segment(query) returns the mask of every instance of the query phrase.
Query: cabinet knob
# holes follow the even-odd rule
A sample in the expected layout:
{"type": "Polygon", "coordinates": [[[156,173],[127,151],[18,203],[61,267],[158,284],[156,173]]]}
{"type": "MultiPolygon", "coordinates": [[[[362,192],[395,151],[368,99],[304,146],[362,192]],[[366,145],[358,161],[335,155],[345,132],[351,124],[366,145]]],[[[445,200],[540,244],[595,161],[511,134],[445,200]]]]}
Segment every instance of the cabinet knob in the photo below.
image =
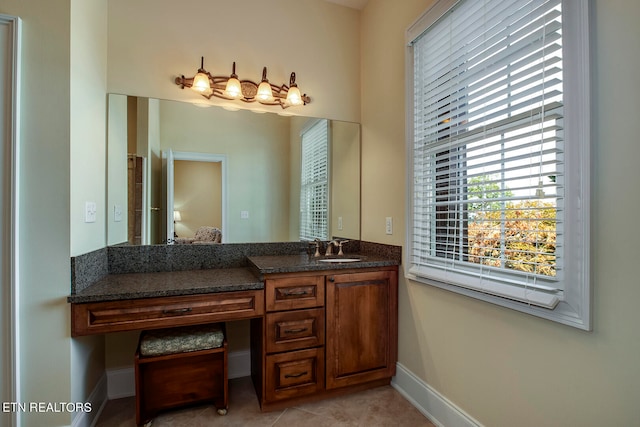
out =
{"type": "Polygon", "coordinates": [[[329,276],[328,278],[329,282],[335,282],[335,280],[333,276],[329,276]]]}

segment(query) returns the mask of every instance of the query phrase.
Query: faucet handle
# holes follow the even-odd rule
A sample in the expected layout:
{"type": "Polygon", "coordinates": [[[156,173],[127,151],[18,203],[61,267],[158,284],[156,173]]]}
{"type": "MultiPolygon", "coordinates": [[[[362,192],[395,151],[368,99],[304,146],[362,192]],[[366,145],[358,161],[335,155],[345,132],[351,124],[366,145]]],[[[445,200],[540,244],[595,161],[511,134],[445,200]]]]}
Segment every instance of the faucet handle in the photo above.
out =
{"type": "Polygon", "coordinates": [[[320,239],[316,238],[315,238],[313,242],[310,242],[315,245],[315,252],[314,257],[320,257],[321,255],[320,251],[321,243],[322,243],[320,239]]]}
{"type": "Polygon", "coordinates": [[[344,256],[343,248],[343,244],[349,242],[349,240],[342,240],[338,242],[339,252],[338,251],[338,256],[344,256]]]}

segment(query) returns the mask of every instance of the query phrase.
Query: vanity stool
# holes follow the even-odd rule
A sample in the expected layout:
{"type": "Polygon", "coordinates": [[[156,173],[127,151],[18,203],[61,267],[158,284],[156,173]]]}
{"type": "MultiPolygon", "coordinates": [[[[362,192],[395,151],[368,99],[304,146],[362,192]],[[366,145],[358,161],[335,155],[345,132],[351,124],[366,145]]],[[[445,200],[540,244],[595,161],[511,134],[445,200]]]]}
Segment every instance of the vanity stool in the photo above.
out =
{"type": "Polygon", "coordinates": [[[208,401],[214,403],[220,416],[226,414],[228,405],[227,346],[224,324],[209,324],[142,331],[135,356],[136,420],[137,425],[149,423],[160,411],[208,401]]]}

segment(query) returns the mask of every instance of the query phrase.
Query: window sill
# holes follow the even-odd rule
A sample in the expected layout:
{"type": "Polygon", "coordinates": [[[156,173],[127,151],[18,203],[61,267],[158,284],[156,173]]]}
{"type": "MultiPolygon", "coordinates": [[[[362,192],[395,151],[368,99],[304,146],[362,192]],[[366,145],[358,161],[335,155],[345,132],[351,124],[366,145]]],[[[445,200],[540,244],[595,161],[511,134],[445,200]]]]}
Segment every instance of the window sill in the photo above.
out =
{"type": "Polygon", "coordinates": [[[564,299],[558,302],[554,309],[548,309],[478,291],[417,276],[409,273],[405,273],[405,278],[411,281],[435,287],[453,292],[521,312],[587,331],[591,330],[591,325],[589,321],[589,307],[585,307],[580,304],[581,299],[576,296],[566,295],[564,299]]]}

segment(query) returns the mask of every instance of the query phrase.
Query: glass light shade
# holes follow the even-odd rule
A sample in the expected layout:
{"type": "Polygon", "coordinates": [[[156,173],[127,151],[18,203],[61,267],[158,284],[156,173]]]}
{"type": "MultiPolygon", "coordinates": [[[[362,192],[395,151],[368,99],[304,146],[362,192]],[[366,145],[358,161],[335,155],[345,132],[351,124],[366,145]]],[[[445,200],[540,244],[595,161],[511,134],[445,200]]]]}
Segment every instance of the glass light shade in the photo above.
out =
{"type": "Polygon", "coordinates": [[[207,75],[199,71],[195,76],[193,80],[192,89],[198,92],[205,93],[211,91],[209,79],[207,75]]]}
{"type": "Polygon", "coordinates": [[[237,78],[231,77],[227,82],[225,90],[225,95],[230,98],[237,99],[241,98],[243,96],[240,82],[237,78]]]}
{"type": "Polygon", "coordinates": [[[174,221],[182,221],[181,216],[181,214],[179,210],[174,210],[174,214],[173,217],[174,221]]]}
{"type": "Polygon", "coordinates": [[[297,86],[293,86],[289,88],[287,95],[286,102],[290,105],[295,106],[303,104],[303,102],[300,91],[297,86]]]}
{"type": "Polygon", "coordinates": [[[259,101],[267,102],[273,100],[273,95],[271,87],[268,81],[262,81],[258,87],[256,97],[259,101]]]}

